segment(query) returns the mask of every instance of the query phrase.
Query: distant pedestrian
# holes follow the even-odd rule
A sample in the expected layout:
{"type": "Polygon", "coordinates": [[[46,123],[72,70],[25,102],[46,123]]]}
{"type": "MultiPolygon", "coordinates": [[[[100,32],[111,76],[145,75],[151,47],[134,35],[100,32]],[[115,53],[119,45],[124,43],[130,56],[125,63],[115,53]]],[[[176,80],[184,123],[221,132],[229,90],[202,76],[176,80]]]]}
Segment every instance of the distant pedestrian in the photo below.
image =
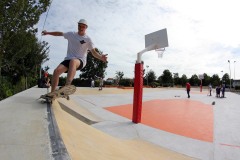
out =
{"type": "Polygon", "coordinates": [[[46,71],[44,71],[44,77],[47,78],[48,76],[48,72],[46,71]]]}
{"type": "Polygon", "coordinates": [[[212,88],[211,82],[208,87],[209,87],[209,96],[211,96],[212,88]]]}
{"type": "Polygon", "coordinates": [[[221,86],[219,84],[216,88],[216,97],[219,98],[220,98],[221,86]]]}
{"type": "Polygon", "coordinates": [[[189,99],[190,97],[190,92],[191,86],[189,82],[187,82],[186,85],[186,89],[188,97],[189,99]]]}
{"type": "Polygon", "coordinates": [[[103,78],[101,76],[99,79],[99,90],[102,90],[103,84],[103,78]]]}
{"type": "Polygon", "coordinates": [[[220,97],[224,98],[225,96],[225,84],[222,85],[222,91],[221,89],[222,93],[222,96],[220,97]]]}
{"type": "Polygon", "coordinates": [[[91,88],[94,88],[95,86],[95,82],[93,78],[91,81],[91,88]]]}

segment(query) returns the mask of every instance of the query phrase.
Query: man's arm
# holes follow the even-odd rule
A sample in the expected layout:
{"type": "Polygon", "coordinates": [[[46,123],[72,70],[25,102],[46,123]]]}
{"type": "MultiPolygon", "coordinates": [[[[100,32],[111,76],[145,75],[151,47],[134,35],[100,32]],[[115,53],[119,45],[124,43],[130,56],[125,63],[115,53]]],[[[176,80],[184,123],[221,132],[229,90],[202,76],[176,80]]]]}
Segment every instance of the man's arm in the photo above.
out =
{"type": "Polygon", "coordinates": [[[56,31],[54,32],[47,32],[45,29],[43,32],[42,30],[42,35],[46,35],[59,36],[63,36],[63,32],[56,31]]]}
{"type": "Polygon", "coordinates": [[[91,50],[92,55],[96,58],[104,62],[107,62],[107,54],[102,54],[102,55],[98,53],[95,49],[95,48],[91,50]]]}

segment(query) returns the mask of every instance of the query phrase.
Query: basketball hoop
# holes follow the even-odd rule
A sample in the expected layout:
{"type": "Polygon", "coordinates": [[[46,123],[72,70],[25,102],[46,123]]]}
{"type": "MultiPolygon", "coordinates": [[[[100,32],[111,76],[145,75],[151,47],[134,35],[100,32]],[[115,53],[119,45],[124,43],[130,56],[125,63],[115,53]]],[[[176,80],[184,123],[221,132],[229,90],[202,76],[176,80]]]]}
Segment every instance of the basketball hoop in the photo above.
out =
{"type": "Polygon", "coordinates": [[[133,105],[132,122],[136,123],[140,123],[141,121],[142,107],[143,87],[143,68],[142,54],[149,51],[154,50],[158,53],[159,58],[161,58],[165,49],[165,47],[169,47],[168,46],[167,29],[163,29],[146,35],[145,36],[145,49],[137,53],[137,60],[135,66],[135,75],[134,82],[133,105]]]}
{"type": "Polygon", "coordinates": [[[158,48],[160,49],[155,49],[156,53],[157,51],[158,57],[158,58],[162,58],[163,56],[163,54],[165,50],[165,48],[158,48]]]}

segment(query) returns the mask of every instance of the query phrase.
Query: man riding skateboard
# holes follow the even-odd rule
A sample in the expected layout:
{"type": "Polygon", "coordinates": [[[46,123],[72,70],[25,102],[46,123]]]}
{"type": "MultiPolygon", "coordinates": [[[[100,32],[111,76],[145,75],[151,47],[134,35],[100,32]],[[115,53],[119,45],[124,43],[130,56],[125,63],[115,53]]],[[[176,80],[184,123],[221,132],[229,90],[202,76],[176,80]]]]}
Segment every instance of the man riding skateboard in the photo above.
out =
{"type": "Polygon", "coordinates": [[[65,85],[71,85],[72,81],[73,80],[77,70],[81,70],[86,65],[87,61],[87,51],[90,50],[93,56],[98,59],[104,61],[102,62],[107,62],[107,54],[100,54],[95,50],[94,45],[90,37],[86,34],[86,30],[88,27],[87,21],[85,19],[81,19],[78,23],[78,32],[65,32],[65,33],[57,31],[51,32],[46,31],[46,30],[42,31],[42,35],[63,36],[64,38],[68,40],[68,45],[67,54],[64,60],[59,64],[55,70],[54,69],[53,76],[51,82],[52,87],[50,92],[54,92],[59,82],[59,77],[62,73],[67,72],[67,79],[65,85]]]}

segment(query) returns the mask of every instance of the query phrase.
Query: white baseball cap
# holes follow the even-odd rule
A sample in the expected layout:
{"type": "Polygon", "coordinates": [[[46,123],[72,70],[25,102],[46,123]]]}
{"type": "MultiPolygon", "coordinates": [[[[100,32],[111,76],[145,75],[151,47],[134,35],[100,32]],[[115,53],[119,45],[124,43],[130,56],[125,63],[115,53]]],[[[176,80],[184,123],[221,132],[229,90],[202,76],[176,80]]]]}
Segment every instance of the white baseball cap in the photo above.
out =
{"type": "Polygon", "coordinates": [[[87,21],[84,19],[80,19],[78,23],[78,24],[82,23],[80,24],[86,24],[84,25],[88,26],[87,21]]]}

